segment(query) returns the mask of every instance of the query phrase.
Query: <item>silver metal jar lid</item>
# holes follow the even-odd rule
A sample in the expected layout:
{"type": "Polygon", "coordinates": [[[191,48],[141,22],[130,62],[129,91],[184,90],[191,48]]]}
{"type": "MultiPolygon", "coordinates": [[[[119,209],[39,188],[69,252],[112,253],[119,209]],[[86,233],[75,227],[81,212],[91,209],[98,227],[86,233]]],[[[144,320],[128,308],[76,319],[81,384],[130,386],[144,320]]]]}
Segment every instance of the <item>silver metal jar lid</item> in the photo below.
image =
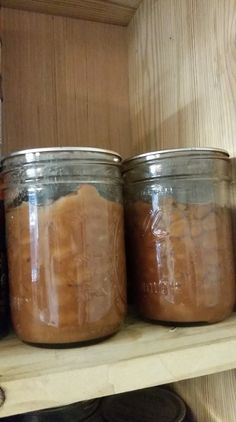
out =
{"type": "Polygon", "coordinates": [[[36,162],[54,158],[58,159],[62,159],[72,158],[84,160],[91,160],[101,162],[108,162],[118,164],[121,162],[121,156],[117,153],[113,151],[104,149],[88,147],[52,147],[48,148],[38,148],[22,150],[11,153],[3,158],[2,162],[4,166],[8,166],[9,162],[13,161],[19,164],[23,164],[36,162]]]}
{"type": "Polygon", "coordinates": [[[155,151],[145,153],[133,156],[123,161],[124,171],[129,168],[147,162],[158,159],[162,159],[185,156],[185,157],[193,155],[195,156],[198,155],[207,156],[205,155],[213,154],[216,159],[217,157],[224,158],[229,158],[229,154],[226,150],[218,148],[204,147],[206,148],[198,147],[190,147],[192,148],[187,148],[171,149],[155,151]]]}

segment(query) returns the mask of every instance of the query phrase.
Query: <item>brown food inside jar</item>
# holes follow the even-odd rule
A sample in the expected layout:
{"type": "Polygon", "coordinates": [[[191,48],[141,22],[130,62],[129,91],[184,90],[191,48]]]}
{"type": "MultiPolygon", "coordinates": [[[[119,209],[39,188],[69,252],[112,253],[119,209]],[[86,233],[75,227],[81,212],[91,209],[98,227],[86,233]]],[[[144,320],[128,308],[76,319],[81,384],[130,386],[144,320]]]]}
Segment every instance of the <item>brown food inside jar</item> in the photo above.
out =
{"type": "Polygon", "coordinates": [[[205,204],[188,204],[178,203],[169,196],[161,199],[158,207],[154,208],[151,204],[139,201],[128,204],[126,210],[127,238],[128,254],[132,288],[136,303],[141,315],[152,320],[183,323],[200,322],[212,323],[222,320],[231,314],[234,305],[235,295],[235,286],[231,218],[229,209],[209,203],[205,204]]]}
{"type": "Polygon", "coordinates": [[[126,285],[123,224],[123,205],[107,200],[99,195],[95,187],[88,185],[83,185],[74,193],[60,198],[50,205],[40,206],[24,202],[20,206],[8,209],[6,214],[11,308],[14,327],[18,336],[23,340],[32,343],[52,344],[71,343],[102,338],[112,334],[118,330],[123,320],[126,309],[126,285]]]}

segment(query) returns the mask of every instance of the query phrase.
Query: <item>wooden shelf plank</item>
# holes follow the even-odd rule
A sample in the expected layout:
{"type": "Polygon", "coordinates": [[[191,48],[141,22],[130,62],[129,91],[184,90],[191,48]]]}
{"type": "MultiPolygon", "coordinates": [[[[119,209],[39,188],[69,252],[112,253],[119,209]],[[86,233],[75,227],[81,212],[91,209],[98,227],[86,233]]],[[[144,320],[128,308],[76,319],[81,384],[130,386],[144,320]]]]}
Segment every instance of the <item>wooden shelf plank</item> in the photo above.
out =
{"type": "Polygon", "coordinates": [[[150,324],[134,319],[129,318],[124,327],[117,335],[99,344],[87,347],[63,350],[55,350],[41,349],[23,344],[12,335],[1,341],[0,354],[0,387],[4,390],[6,397],[5,403],[0,409],[0,417],[44,408],[53,407],[102,396],[181,380],[218,372],[236,367],[236,314],[224,322],[214,325],[198,327],[178,328],[164,327],[150,324]]]}
{"type": "Polygon", "coordinates": [[[25,10],[42,13],[64,16],[108,23],[126,26],[130,21],[134,15],[141,1],[142,0],[115,0],[117,1],[109,0],[0,0],[0,5],[5,7],[25,10]]]}

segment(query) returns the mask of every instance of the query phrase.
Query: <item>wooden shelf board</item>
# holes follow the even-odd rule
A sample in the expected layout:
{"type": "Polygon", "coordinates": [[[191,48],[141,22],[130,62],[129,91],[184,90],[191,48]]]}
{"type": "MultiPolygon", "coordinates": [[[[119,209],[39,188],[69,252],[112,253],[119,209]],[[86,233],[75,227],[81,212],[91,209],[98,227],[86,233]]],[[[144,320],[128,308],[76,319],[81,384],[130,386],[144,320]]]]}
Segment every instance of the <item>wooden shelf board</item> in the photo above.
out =
{"type": "Polygon", "coordinates": [[[63,0],[0,0],[0,5],[9,8],[13,8],[48,14],[64,16],[83,19],[87,20],[96,21],[125,26],[128,24],[134,15],[141,1],[142,0],[63,0]]]}
{"type": "Polygon", "coordinates": [[[0,417],[46,408],[59,406],[79,401],[132,390],[150,386],[163,384],[223,371],[236,367],[236,314],[224,322],[210,326],[179,328],[164,327],[146,323],[132,318],[128,319],[123,329],[115,336],[99,344],[87,347],[63,350],[42,349],[26,345],[22,343],[12,335],[2,340],[0,344],[0,387],[4,390],[6,397],[5,403],[0,409],[0,417]]]}

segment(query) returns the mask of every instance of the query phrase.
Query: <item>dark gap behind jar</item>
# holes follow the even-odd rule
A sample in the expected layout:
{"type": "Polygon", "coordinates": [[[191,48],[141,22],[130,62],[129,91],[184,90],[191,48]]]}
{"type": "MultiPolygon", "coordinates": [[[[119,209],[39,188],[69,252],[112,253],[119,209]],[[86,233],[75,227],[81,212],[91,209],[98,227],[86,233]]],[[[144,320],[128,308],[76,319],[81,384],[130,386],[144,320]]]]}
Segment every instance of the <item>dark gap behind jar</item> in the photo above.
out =
{"type": "Polygon", "coordinates": [[[9,322],[10,318],[9,305],[8,276],[7,260],[6,251],[5,223],[4,207],[3,194],[2,183],[0,186],[0,337],[5,336],[8,332],[10,323],[9,322]]]}

